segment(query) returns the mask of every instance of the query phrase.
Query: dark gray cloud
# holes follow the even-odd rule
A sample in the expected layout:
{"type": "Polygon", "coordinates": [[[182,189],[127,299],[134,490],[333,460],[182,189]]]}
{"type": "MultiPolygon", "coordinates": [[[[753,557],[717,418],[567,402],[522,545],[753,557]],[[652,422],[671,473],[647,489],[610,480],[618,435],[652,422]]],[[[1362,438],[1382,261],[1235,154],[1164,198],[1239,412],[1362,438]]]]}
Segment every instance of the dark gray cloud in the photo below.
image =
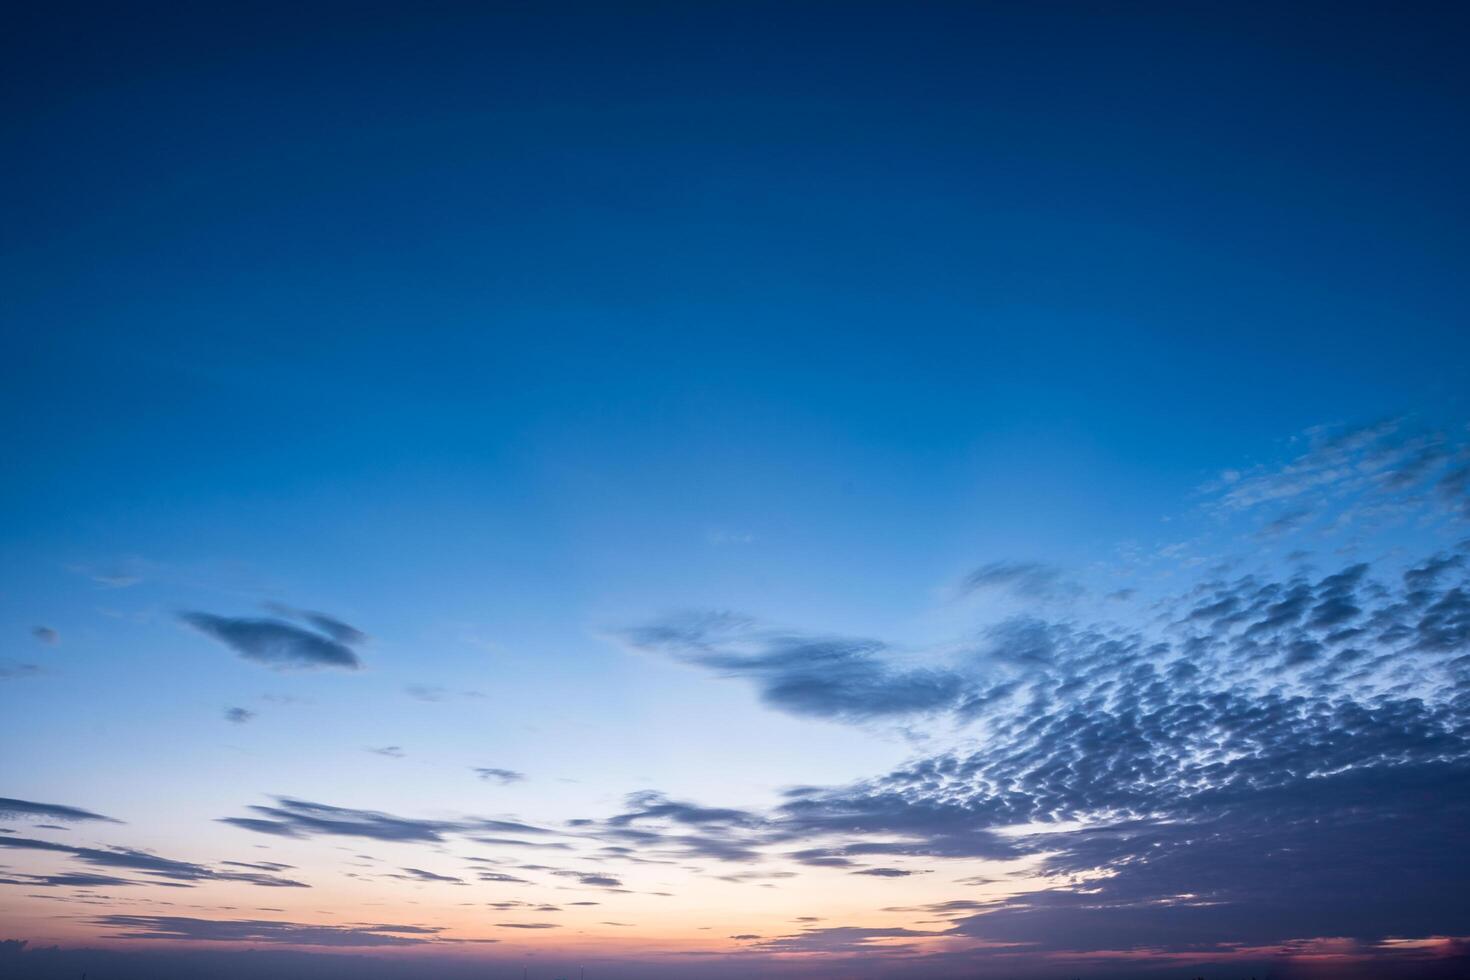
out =
{"type": "Polygon", "coordinates": [[[340,643],[350,645],[359,645],[366,642],[369,638],[366,633],[335,617],[316,611],[300,609],[280,603],[267,603],[266,608],[279,615],[305,622],[321,633],[340,643]]]}
{"type": "Polygon", "coordinates": [[[227,708],[223,713],[225,720],[237,724],[243,724],[253,720],[256,716],[256,712],[238,706],[227,708]]]}
{"type": "Polygon", "coordinates": [[[112,938],[202,942],[275,943],[308,946],[372,947],[418,945],[433,942],[440,930],[426,927],[385,925],[357,926],[322,925],[270,920],[215,920],[174,916],[111,914],[92,919],[96,924],[118,931],[108,934],[112,938]]]}
{"type": "Polygon", "coordinates": [[[752,812],[740,809],[703,807],[693,804],[675,801],[658,792],[645,791],[628,795],[625,801],[628,810],[608,819],[607,824],[614,827],[630,825],[641,821],[664,820],[674,823],[701,827],[711,825],[753,826],[761,822],[761,818],[752,812]]]}
{"type": "Polygon", "coordinates": [[[0,840],[0,847],[41,851],[67,855],[92,866],[133,871],[161,880],[153,883],[194,883],[206,881],[237,881],[268,887],[309,887],[303,883],[269,874],[225,871],[190,862],[164,858],[148,852],[119,847],[102,848],[78,846],[15,836],[2,836],[0,840]]]}
{"type": "Polygon", "coordinates": [[[467,884],[461,878],[443,875],[412,867],[406,867],[402,869],[405,875],[391,875],[387,877],[406,877],[411,880],[435,883],[447,883],[459,885],[467,884]]]}
{"type": "Polygon", "coordinates": [[[357,655],[346,645],[330,635],[322,635],[283,621],[263,618],[234,618],[193,611],[179,613],[180,620],[228,647],[242,657],[280,669],[326,667],[356,669],[361,665],[357,655]]]}
{"type": "Polygon", "coordinates": [[[164,884],[160,882],[143,882],[107,875],[87,873],[66,873],[47,875],[35,875],[11,873],[0,878],[0,884],[20,885],[31,887],[80,888],[107,887],[125,887],[146,884],[164,884]]]}
{"type": "Polygon", "coordinates": [[[280,796],[275,806],[253,805],[248,808],[261,816],[254,817],[222,818],[221,822],[256,832],[288,837],[304,837],[327,835],[358,837],[388,841],[442,842],[446,833],[472,829],[474,825],[455,821],[418,820],[398,817],[381,812],[345,808],[280,796]]]}
{"type": "Polygon", "coordinates": [[[566,849],[566,844],[482,836],[487,832],[506,832],[535,836],[553,835],[560,832],[520,822],[469,817],[457,820],[437,820],[408,818],[377,811],[348,808],[287,797],[276,797],[274,805],[251,805],[252,816],[220,818],[220,822],[257,833],[283,837],[306,838],[321,836],[346,836],[396,842],[439,844],[452,835],[483,843],[566,849]]]}
{"type": "Polygon", "coordinates": [[[497,782],[502,785],[507,785],[525,780],[525,774],[514,770],[489,767],[476,767],[471,770],[482,780],[497,782]]]}
{"type": "Polygon", "coordinates": [[[579,883],[590,887],[611,888],[619,888],[623,887],[622,881],[614,876],[598,873],[581,872],[569,870],[557,870],[550,873],[558,876],[576,879],[579,883]]]}
{"type": "Polygon", "coordinates": [[[556,923],[536,922],[501,922],[495,924],[501,928],[505,928],[535,930],[539,930],[561,928],[560,924],[556,923]]]}
{"type": "Polygon", "coordinates": [[[0,798],[0,819],[32,819],[37,818],[61,821],[96,821],[112,823],[121,823],[121,821],[77,807],[7,798],[0,798]]]}
{"type": "Polygon", "coordinates": [[[966,680],[955,672],[938,668],[896,666],[892,649],[875,640],[806,634],[762,628],[749,619],[727,614],[689,615],[622,631],[619,638],[637,650],[661,654],[754,683],[766,704],[799,715],[857,720],[935,712],[954,706],[964,692],[966,680]]]}

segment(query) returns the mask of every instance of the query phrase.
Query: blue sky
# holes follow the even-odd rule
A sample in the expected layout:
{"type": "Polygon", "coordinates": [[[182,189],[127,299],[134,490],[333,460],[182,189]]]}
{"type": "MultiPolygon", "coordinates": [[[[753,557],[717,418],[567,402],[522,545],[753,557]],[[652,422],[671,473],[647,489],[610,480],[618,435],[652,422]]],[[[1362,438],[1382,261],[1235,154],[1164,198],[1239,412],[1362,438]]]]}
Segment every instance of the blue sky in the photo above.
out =
{"type": "MultiPolygon", "coordinates": [[[[819,835],[789,787],[905,786],[910,805],[939,805],[900,773],[1005,738],[1012,716],[963,706],[1016,671],[1016,691],[1099,683],[1080,639],[1095,623],[1190,648],[1180,609],[1225,592],[1258,614],[1301,584],[1319,606],[1346,596],[1405,662],[1282,681],[1217,622],[1204,676],[1223,691],[1385,704],[1411,690],[1462,740],[1453,676],[1465,545],[1466,357],[1463,13],[1448,6],[746,4],[335,6],[22,12],[4,48],[4,384],[0,386],[6,477],[0,484],[0,796],[119,818],[49,833],[209,863],[282,846],[312,893],[265,905],[296,923],[361,922],[379,901],[503,957],[596,954],[612,964],[697,952],[708,927],[719,963],[802,964],[799,948],[843,958],[850,942],[903,945],[878,910],[970,898],[954,881],[1008,860],[1006,903],[1042,887],[1041,846],[947,853],[940,833],[898,874],[816,880],[782,848],[819,835]],[[344,879],[335,844],[221,824],[276,796],[419,820],[513,819],[566,832],[593,820],[602,847],[642,821],[640,795],[757,815],[713,824],[751,835],[781,877],[737,887],[705,865],[627,866],[628,908],[522,937],[469,918],[422,881],[344,879]],[[367,635],[342,646],[359,669],[324,666],[316,610],[367,635]],[[1392,598],[1438,556],[1451,556],[1433,598],[1392,598]],[[1047,680],[1030,672],[1026,623],[1050,628],[1047,680]],[[263,627],[283,643],[287,664],[251,656],[263,627]],[[1327,579],[1366,562],[1349,587],[1327,579]]],[[[70,948],[187,945],[181,937],[126,940],[21,888],[85,853],[18,848],[0,902],[15,938],[70,948]]],[[[1426,914],[1422,921],[1267,936],[1226,915],[1213,941],[1262,950],[1350,937],[1364,956],[1470,932],[1426,914]]],[[[1015,822],[1086,835],[1109,821],[1218,813],[1157,784],[1158,810],[1098,795],[1015,822]]],[[[951,976],[982,917],[879,970],[951,976]]],[[[199,917],[223,921],[256,884],[211,878],[199,917]]],[[[979,834],[1001,826],[999,803],[970,786],[963,809],[979,834]]],[[[1083,878],[1119,861],[1088,837],[1069,852],[1083,878]]],[[[1273,641],[1293,671],[1307,644],[1348,642],[1307,633],[1273,641]]],[[[566,838],[583,874],[625,859],[566,838]]],[[[1171,675],[1181,705],[1204,683],[1171,675]]],[[[1399,748],[1344,764],[1366,774],[1399,748]]],[[[462,869],[466,851],[442,850],[436,867],[462,869]]],[[[1122,710],[1077,696],[1082,714],[1122,710]]]]}

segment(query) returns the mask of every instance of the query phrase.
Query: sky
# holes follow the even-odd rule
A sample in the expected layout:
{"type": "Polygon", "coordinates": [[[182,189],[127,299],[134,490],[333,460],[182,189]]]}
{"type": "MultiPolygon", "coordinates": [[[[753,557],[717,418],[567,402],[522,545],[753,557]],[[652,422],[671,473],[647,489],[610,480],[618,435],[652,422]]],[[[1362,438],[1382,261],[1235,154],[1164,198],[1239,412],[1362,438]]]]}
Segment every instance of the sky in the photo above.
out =
{"type": "Polygon", "coordinates": [[[1470,950],[1470,312],[1464,7],[1444,3],[35,4],[12,11],[0,45],[0,333],[0,974],[9,977],[594,977],[992,978],[1459,976],[1470,950]]]}

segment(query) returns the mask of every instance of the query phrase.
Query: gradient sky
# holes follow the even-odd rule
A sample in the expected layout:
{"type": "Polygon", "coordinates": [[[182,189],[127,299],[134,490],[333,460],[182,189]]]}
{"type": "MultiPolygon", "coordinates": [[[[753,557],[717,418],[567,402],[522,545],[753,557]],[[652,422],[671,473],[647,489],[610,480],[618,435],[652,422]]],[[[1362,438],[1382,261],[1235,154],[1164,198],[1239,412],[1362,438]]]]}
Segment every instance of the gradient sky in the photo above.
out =
{"type": "Polygon", "coordinates": [[[1467,7],[1451,4],[754,3],[33,5],[10,11],[0,47],[3,379],[0,399],[0,941],[0,974],[20,977],[325,976],[398,977],[719,977],[1230,976],[1459,975],[1470,945],[1470,299],[1467,295],[1467,7]]]}

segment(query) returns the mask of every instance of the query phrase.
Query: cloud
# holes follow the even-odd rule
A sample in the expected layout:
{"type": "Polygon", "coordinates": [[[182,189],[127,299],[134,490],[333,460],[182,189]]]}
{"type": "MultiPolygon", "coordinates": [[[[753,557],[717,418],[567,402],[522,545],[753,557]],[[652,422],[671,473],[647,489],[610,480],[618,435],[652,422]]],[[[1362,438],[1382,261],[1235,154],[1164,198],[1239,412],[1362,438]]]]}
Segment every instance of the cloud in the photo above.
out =
{"type": "Polygon", "coordinates": [[[267,887],[309,887],[303,883],[269,874],[222,871],[195,863],[164,858],[148,852],[119,847],[101,848],[77,846],[15,836],[2,836],[0,840],[0,847],[34,850],[68,855],[92,866],[136,871],[165,882],[195,883],[205,881],[236,881],[267,887]]]}
{"type": "MultiPolygon", "coordinates": [[[[841,788],[799,787],[769,813],[675,801],[656,793],[635,794],[612,818],[574,822],[580,833],[644,856],[695,854],[754,863],[775,847],[798,865],[894,879],[914,872],[866,860],[885,857],[919,858],[930,872],[953,860],[1029,860],[1037,876],[1021,894],[980,903],[956,899],[923,910],[948,922],[940,931],[814,930],[766,942],[768,952],[918,949],[937,936],[980,957],[1020,943],[1037,953],[1087,954],[1153,948],[1203,949],[1222,942],[1272,945],[1345,934],[1370,947],[1401,936],[1470,935],[1470,918],[1457,898],[1470,869],[1470,731],[1470,583],[1463,554],[1439,552],[1417,562],[1347,563],[1316,576],[1299,564],[1291,574],[1205,578],[1160,601],[1141,626],[1015,616],[983,630],[971,663],[951,669],[955,696],[924,708],[970,724],[969,745],[917,758],[891,772],[841,788]]],[[[847,709],[844,693],[873,676],[904,676],[893,648],[877,641],[833,641],[722,615],[662,622],[624,636],[635,649],[662,653],[773,689],[821,664],[821,711],[797,710],[859,723],[875,715],[847,709]]],[[[719,877],[758,881],[763,871],[719,877]]]]}
{"type": "Polygon", "coordinates": [[[893,955],[913,953],[918,947],[912,943],[894,943],[894,939],[930,939],[942,936],[940,932],[925,932],[901,927],[875,928],[849,927],[819,927],[809,929],[797,934],[764,940],[756,946],[762,951],[780,953],[856,953],[866,955],[888,954],[893,955]]]}
{"type": "Polygon", "coordinates": [[[60,643],[60,635],[58,631],[50,627],[39,625],[32,628],[31,632],[33,637],[40,643],[50,646],[54,646],[60,643]]]}
{"type": "Polygon", "coordinates": [[[107,928],[121,931],[110,933],[108,938],[243,943],[274,943],[307,946],[375,947],[417,945],[433,942],[440,930],[436,928],[388,925],[356,926],[321,925],[269,920],[214,920],[176,916],[111,914],[97,917],[91,921],[107,928]]]}
{"type": "Polygon", "coordinates": [[[854,721],[935,712],[954,706],[964,692],[967,680],[959,673],[941,668],[903,667],[893,663],[893,651],[878,641],[767,629],[746,618],[726,613],[694,614],[621,631],[617,636],[635,650],[657,653],[755,683],[763,702],[794,714],[854,721]]]}
{"type": "Polygon", "coordinates": [[[451,821],[419,820],[397,817],[382,812],[344,808],[286,797],[278,797],[276,806],[253,805],[249,807],[259,817],[221,818],[221,822],[256,832],[288,837],[306,837],[324,835],[359,837],[387,841],[443,842],[444,833],[469,829],[474,825],[451,821]]]}
{"type": "Polygon", "coordinates": [[[266,608],[275,613],[307,623],[320,632],[340,643],[350,645],[359,645],[366,642],[369,638],[366,633],[337,618],[321,612],[299,609],[279,603],[268,603],[266,608]]]}
{"type": "MultiPolygon", "coordinates": [[[[469,817],[458,820],[432,820],[401,817],[379,811],[355,809],[286,797],[276,797],[274,805],[253,805],[248,808],[254,815],[220,818],[219,822],[252,832],[281,837],[306,838],[321,836],[340,836],[372,839],[393,842],[440,844],[453,834],[480,842],[497,842],[493,839],[480,836],[487,831],[507,831],[530,835],[548,835],[558,832],[525,823],[469,817]]],[[[525,846],[563,846],[516,840],[506,840],[501,842],[525,846]]]]}
{"type": "Polygon", "coordinates": [[[482,780],[497,782],[502,785],[507,785],[525,780],[525,774],[514,770],[499,768],[476,767],[471,770],[482,780]]]}
{"type": "Polygon", "coordinates": [[[576,879],[580,884],[591,887],[610,888],[620,888],[624,885],[621,880],[613,876],[597,873],[590,873],[567,870],[552,871],[554,875],[576,879]]]}
{"type": "Polygon", "coordinates": [[[1259,535],[1269,537],[1292,532],[1320,516],[1330,515],[1335,527],[1401,522],[1411,518],[1470,517],[1470,452],[1464,431],[1443,431],[1416,426],[1410,419],[1397,418],[1357,427],[1317,427],[1309,430],[1297,441],[1306,448],[1282,466],[1263,465],[1244,472],[1228,471],[1206,488],[1216,512],[1224,515],[1249,513],[1261,516],[1259,535]]]}
{"type": "MultiPolygon", "coordinates": [[[[1470,868],[1460,857],[1470,847],[1470,599],[1459,563],[1441,558],[1410,565],[1397,586],[1358,562],[1318,578],[1265,579],[1253,576],[1204,584],[1172,605],[1179,611],[1157,636],[1127,628],[1022,620],[998,631],[999,652],[1021,681],[989,703],[973,748],[918,759],[882,777],[831,791],[802,790],[767,818],[773,834],[797,841],[841,833],[843,845],[792,852],[796,861],[819,864],[867,856],[1039,858],[1045,887],[965,913],[948,934],[982,943],[1024,943],[1039,951],[1127,950],[1167,940],[1177,948],[1220,942],[1271,944],[1324,935],[1351,935],[1372,942],[1396,935],[1463,934],[1470,924],[1455,898],[1470,868]]],[[[844,935],[803,934],[775,948],[846,948],[844,935]]]]}
{"type": "Polygon", "coordinates": [[[256,712],[240,707],[231,707],[226,709],[223,713],[224,718],[228,721],[237,724],[243,724],[252,720],[257,716],[256,712]]]}
{"type": "Polygon", "coordinates": [[[1071,599],[1081,595],[1083,591],[1081,586],[1065,578],[1060,569],[1040,562],[998,561],[983,565],[964,578],[963,590],[968,593],[984,591],[998,591],[1007,592],[1019,598],[1039,601],[1071,599]]]}
{"type": "Polygon", "coordinates": [[[625,803],[631,809],[607,819],[607,824],[614,827],[631,825],[641,821],[664,820],[691,826],[724,825],[747,826],[758,824],[761,818],[752,812],[740,809],[703,807],[694,804],[674,801],[659,792],[645,791],[631,794],[626,798],[625,803]]]}
{"type": "Polygon", "coordinates": [[[506,928],[536,930],[561,928],[560,924],[556,923],[534,922],[501,922],[495,924],[499,927],[506,928]]]}
{"type": "Polygon", "coordinates": [[[399,759],[406,757],[405,751],[399,746],[391,745],[392,746],[375,747],[371,747],[365,750],[371,753],[390,758],[399,759]]]}
{"type": "MultiPolygon", "coordinates": [[[[463,880],[457,877],[441,875],[417,868],[406,867],[401,870],[411,879],[425,882],[448,883],[460,885],[467,884],[463,880]]],[[[392,877],[402,877],[396,875],[392,877]]]]}
{"type": "Polygon", "coordinates": [[[274,862],[255,862],[221,861],[222,865],[247,868],[248,869],[273,872],[293,869],[292,865],[285,864],[274,862]]]}
{"type": "Polygon", "coordinates": [[[121,823],[121,821],[77,807],[7,798],[0,798],[0,819],[31,819],[36,818],[59,821],[91,821],[113,823],[121,823]]]}
{"type": "Polygon", "coordinates": [[[179,614],[180,620],[225,645],[243,657],[279,669],[325,667],[356,669],[361,665],[357,655],[342,642],[278,620],[266,619],[229,618],[201,612],[184,612],[179,614]]]}
{"type": "Polygon", "coordinates": [[[143,882],[106,875],[87,873],[67,873],[48,875],[11,874],[0,878],[0,884],[21,885],[28,887],[65,888],[120,887],[138,886],[144,884],[160,884],[156,882],[143,882]]]}
{"type": "Polygon", "coordinates": [[[17,679],[35,676],[43,672],[37,664],[26,663],[5,659],[0,659],[0,679],[17,679]]]}

